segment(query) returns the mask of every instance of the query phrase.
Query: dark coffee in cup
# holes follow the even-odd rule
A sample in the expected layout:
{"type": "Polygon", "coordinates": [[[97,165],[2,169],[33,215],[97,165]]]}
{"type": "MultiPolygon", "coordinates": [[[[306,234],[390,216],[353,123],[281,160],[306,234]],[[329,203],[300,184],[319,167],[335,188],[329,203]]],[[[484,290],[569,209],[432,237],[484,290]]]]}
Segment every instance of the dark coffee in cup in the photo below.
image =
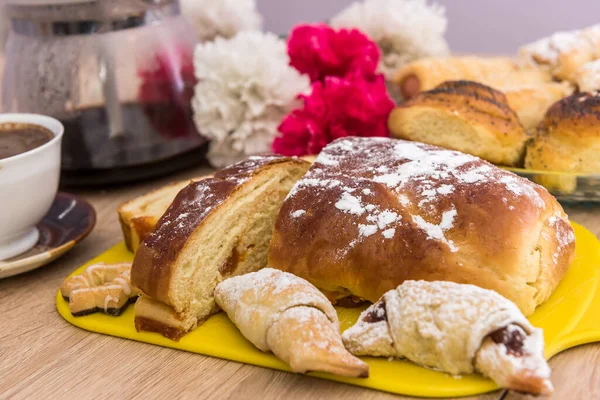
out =
{"type": "Polygon", "coordinates": [[[51,131],[43,127],[37,125],[20,123],[2,123],[0,126],[0,160],[15,156],[29,151],[39,147],[47,143],[53,139],[54,135],[51,131]]]}

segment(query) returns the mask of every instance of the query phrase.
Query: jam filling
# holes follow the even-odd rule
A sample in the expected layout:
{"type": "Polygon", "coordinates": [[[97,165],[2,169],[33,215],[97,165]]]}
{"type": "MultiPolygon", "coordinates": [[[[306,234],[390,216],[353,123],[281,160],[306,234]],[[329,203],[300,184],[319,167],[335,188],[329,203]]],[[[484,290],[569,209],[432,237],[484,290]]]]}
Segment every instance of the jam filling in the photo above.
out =
{"type": "Polygon", "coordinates": [[[338,306],[348,308],[353,308],[358,307],[362,305],[367,302],[363,299],[355,296],[349,296],[342,298],[335,301],[335,305],[338,306]]]}
{"type": "Polygon", "coordinates": [[[509,326],[497,330],[490,334],[490,336],[495,343],[500,344],[504,344],[507,350],[507,354],[509,354],[518,357],[525,355],[524,347],[524,343],[526,335],[523,330],[519,327],[513,326],[513,329],[509,329],[510,324],[509,326]]]}
{"type": "Polygon", "coordinates": [[[363,321],[369,323],[374,323],[382,321],[387,320],[387,316],[385,308],[385,301],[382,299],[376,304],[374,308],[370,311],[363,317],[363,321]]]}

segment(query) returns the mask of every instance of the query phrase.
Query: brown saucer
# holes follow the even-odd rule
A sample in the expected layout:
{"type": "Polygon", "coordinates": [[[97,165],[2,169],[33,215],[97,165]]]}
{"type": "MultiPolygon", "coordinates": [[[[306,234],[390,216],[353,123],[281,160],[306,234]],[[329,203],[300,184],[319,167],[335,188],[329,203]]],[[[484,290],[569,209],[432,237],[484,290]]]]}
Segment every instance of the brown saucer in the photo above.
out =
{"type": "Polygon", "coordinates": [[[96,222],[96,214],[94,208],[85,200],[75,195],[59,192],[56,197],[48,213],[37,226],[40,236],[37,244],[30,250],[16,257],[0,262],[0,279],[27,272],[47,264],[66,253],[91,232],[96,222]]]}

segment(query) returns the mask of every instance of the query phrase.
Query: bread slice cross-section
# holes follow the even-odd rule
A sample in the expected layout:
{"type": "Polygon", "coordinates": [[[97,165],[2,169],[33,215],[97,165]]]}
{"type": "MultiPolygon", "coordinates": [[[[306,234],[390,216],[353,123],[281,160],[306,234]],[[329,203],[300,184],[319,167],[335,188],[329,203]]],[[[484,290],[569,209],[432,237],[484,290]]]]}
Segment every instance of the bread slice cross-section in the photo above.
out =
{"type": "MultiPolygon", "coordinates": [[[[171,183],[167,185],[149,192],[123,203],[118,209],[118,216],[127,248],[131,251],[135,253],[141,243],[152,231],[157,222],[165,212],[176,196],[184,187],[188,186],[191,182],[211,178],[211,174],[171,183]]],[[[302,159],[312,163],[317,156],[303,156],[302,159]]]]}
{"type": "Polygon", "coordinates": [[[283,201],[292,187],[308,170],[310,163],[296,158],[269,155],[253,157],[218,172],[211,178],[192,183],[181,190],[153,230],[137,251],[132,268],[132,284],[140,290],[143,295],[136,307],[136,329],[158,332],[176,341],[218,310],[213,293],[217,284],[226,278],[258,270],[266,266],[268,248],[276,218],[283,201]]]}

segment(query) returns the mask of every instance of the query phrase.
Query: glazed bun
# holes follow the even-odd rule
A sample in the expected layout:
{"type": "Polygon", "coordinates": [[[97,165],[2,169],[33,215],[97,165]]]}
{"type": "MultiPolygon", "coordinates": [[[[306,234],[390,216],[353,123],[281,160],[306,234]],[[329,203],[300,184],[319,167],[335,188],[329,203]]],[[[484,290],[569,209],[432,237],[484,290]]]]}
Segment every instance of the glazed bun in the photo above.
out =
{"type": "Polygon", "coordinates": [[[526,162],[526,167],[530,169],[570,172],[600,173],[600,102],[600,96],[595,96],[588,93],[579,93],[568,97],[556,103],[548,110],[544,119],[540,125],[534,139],[528,147],[526,162]]]}
{"type": "Polygon", "coordinates": [[[269,265],[304,278],[322,290],[332,301],[345,304],[367,300],[374,303],[385,293],[407,280],[448,281],[473,284],[499,293],[512,301],[528,316],[550,296],[565,273],[574,255],[574,233],[560,204],[542,187],[473,156],[424,144],[384,138],[347,138],[335,141],[324,149],[306,175],[293,188],[280,209],[269,251],[269,265]]]}

